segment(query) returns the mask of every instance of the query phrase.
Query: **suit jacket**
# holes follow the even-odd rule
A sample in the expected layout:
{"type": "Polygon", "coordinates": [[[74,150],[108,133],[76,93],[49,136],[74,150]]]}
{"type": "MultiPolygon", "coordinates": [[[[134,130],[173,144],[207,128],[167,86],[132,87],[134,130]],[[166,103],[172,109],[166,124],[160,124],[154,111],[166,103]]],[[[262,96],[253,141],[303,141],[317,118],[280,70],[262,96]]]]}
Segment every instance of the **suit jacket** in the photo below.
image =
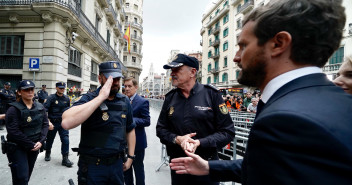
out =
{"type": "Polygon", "coordinates": [[[137,93],[132,102],[133,114],[133,121],[135,122],[136,126],[135,130],[136,138],[136,145],[135,150],[141,150],[146,148],[147,146],[147,140],[145,130],[144,126],[145,127],[151,126],[150,125],[150,118],[149,105],[149,101],[141,97],[140,97],[137,93]]]}
{"type": "Polygon", "coordinates": [[[243,160],[231,161],[213,161],[209,162],[211,176],[215,179],[220,180],[224,180],[241,181],[243,185],[274,184],[290,184],[294,185],[301,184],[317,185],[328,184],[337,184],[341,185],[352,184],[352,96],[348,94],[328,80],[324,74],[311,74],[294,80],[286,84],[275,92],[265,105],[262,110],[257,116],[250,133],[245,155],[243,160]]]}

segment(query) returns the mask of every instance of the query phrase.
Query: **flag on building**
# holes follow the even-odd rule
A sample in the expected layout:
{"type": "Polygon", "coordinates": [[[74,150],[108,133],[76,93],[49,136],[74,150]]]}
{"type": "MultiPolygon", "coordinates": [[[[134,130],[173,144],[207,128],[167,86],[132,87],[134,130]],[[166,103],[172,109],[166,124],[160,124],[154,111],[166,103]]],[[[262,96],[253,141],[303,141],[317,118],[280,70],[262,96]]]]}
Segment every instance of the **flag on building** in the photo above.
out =
{"type": "Polygon", "coordinates": [[[127,41],[128,52],[130,53],[130,25],[129,25],[125,33],[124,37],[127,41]]]}

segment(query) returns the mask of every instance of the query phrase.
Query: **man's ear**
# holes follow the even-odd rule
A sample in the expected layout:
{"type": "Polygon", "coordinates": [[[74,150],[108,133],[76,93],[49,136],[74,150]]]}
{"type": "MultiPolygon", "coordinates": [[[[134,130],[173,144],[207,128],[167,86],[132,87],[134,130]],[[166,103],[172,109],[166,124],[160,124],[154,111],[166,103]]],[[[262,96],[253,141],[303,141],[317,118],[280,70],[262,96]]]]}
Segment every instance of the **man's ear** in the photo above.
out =
{"type": "Polygon", "coordinates": [[[272,56],[276,56],[280,55],[285,52],[289,49],[291,49],[292,38],[290,33],[289,33],[285,31],[280,31],[282,32],[279,32],[271,39],[272,43],[272,56]]]}

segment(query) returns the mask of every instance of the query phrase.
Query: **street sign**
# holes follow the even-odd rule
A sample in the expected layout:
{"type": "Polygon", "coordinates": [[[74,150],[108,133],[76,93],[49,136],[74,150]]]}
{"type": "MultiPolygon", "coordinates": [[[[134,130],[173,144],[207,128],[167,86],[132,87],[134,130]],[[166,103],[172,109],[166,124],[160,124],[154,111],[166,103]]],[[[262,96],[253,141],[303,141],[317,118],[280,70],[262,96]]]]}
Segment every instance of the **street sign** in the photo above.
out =
{"type": "Polygon", "coordinates": [[[29,58],[29,71],[39,71],[39,58],[29,58]]]}

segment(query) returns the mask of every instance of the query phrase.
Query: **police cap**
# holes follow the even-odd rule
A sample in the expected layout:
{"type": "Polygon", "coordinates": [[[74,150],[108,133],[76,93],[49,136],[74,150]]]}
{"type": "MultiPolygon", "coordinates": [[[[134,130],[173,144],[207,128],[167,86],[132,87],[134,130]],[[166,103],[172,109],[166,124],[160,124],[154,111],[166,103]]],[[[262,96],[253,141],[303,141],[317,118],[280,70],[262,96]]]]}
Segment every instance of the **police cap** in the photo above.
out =
{"type": "Polygon", "coordinates": [[[121,67],[119,63],[120,62],[112,61],[106,61],[108,62],[104,62],[99,65],[99,72],[105,74],[103,75],[107,78],[109,78],[109,76],[112,76],[114,78],[124,77],[123,76],[121,71],[121,67]]]}
{"type": "Polygon", "coordinates": [[[9,82],[5,82],[4,86],[5,85],[11,86],[11,83],[9,82]]]}
{"type": "Polygon", "coordinates": [[[35,86],[35,85],[32,81],[28,80],[23,80],[21,81],[20,81],[18,86],[18,90],[22,90],[32,88],[36,87],[35,86]]]}
{"type": "Polygon", "coordinates": [[[183,54],[177,54],[171,63],[167,64],[166,63],[163,67],[164,69],[168,69],[178,67],[185,65],[195,68],[196,68],[197,72],[199,68],[199,63],[197,59],[193,57],[188,56],[183,54]]]}
{"type": "Polygon", "coordinates": [[[66,86],[67,85],[63,82],[57,82],[56,85],[56,87],[61,88],[65,88],[66,86]]]}
{"type": "Polygon", "coordinates": [[[42,85],[42,87],[46,87],[46,85],[42,85]]]}

